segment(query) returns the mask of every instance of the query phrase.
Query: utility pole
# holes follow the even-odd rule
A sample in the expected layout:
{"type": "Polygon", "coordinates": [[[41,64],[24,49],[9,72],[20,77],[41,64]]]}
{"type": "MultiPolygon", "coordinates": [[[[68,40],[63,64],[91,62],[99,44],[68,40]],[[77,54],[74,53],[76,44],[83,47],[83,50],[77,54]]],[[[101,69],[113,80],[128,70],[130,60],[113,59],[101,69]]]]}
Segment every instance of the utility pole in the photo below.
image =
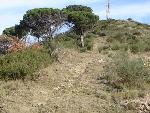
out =
{"type": "Polygon", "coordinates": [[[106,18],[107,20],[111,18],[109,17],[110,15],[110,0],[106,0],[106,18]]]}

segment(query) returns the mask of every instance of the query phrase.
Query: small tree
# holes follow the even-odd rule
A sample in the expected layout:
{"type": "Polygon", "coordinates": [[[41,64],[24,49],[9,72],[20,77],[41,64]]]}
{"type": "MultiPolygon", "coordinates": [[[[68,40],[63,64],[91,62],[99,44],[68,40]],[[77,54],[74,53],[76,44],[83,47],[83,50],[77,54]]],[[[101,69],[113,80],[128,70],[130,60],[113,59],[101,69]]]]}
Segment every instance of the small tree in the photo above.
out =
{"type": "Polygon", "coordinates": [[[81,46],[84,47],[84,38],[88,32],[92,31],[93,29],[94,31],[95,25],[96,27],[99,20],[99,17],[93,13],[92,14],[92,9],[88,7],[84,6],[76,5],[72,5],[74,6],[69,6],[65,9],[63,10],[67,12],[68,16],[68,20],[67,20],[69,23],[74,25],[73,28],[78,35],[80,35],[81,39],[81,46]]]}
{"type": "Polygon", "coordinates": [[[23,26],[19,25],[17,25],[4,29],[3,34],[8,36],[12,36],[16,37],[20,39],[24,37],[23,36],[27,35],[27,32],[24,30],[23,26]]]}
{"type": "Polygon", "coordinates": [[[15,25],[16,38],[17,37],[20,39],[24,38],[25,35],[26,37],[28,33],[26,29],[28,28],[24,28],[24,25],[23,27],[20,23],[20,25],[15,25]]]}
{"type": "Polygon", "coordinates": [[[3,34],[9,36],[16,36],[15,26],[13,26],[8,28],[7,28],[3,30],[3,34]]]}
{"type": "Polygon", "coordinates": [[[31,33],[30,34],[36,37],[41,38],[39,37],[46,38],[47,41],[47,38],[52,37],[53,37],[54,33],[60,28],[63,26],[65,19],[65,17],[61,10],[57,9],[47,8],[35,8],[37,9],[33,9],[26,12],[26,13],[23,17],[23,19],[20,24],[24,27],[22,28],[26,28],[27,31],[31,33]]]}

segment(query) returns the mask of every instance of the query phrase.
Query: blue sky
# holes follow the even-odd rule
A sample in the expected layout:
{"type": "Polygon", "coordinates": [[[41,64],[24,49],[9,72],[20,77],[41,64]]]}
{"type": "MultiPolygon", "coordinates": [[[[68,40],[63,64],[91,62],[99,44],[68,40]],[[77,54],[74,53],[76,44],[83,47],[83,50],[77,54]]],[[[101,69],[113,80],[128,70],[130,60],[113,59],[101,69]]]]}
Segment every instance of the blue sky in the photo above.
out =
{"type": "MultiPolygon", "coordinates": [[[[105,19],[105,0],[0,0],[1,4],[0,5],[0,34],[1,34],[4,28],[12,26],[19,23],[26,11],[33,8],[43,7],[62,8],[63,8],[68,5],[73,4],[77,4],[86,5],[92,7],[92,8],[96,14],[100,16],[101,19],[105,19]]],[[[141,22],[150,24],[150,0],[110,0],[111,4],[110,15],[111,13],[111,18],[120,19],[122,19],[133,18],[133,19],[141,22]]]]}

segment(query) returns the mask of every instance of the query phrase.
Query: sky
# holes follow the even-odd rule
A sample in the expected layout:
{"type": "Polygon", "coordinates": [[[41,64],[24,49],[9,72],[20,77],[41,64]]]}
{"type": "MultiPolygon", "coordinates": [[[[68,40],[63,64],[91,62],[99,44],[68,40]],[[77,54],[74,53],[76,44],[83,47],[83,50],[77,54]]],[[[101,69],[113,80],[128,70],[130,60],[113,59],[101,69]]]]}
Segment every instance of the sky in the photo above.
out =
{"type": "MultiPolygon", "coordinates": [[[[100,16],[100,19],[105,19],[105,7],[106,3],[104,2],[107,0],[0,0],[0,35],[4,29],[8,27],[14,26],[15,24],[19,24],[19,21],[22,20],[23,16],[27,10],[35,8],[49,7],[54,8],[63,8],[69,5],[73,5],[76,4],[81,5],[85,5],[90,7],[93,9],[94,13],[100,16]]],[[[144,23],[150,24],[150,0],[110,0],[110,17],[116,19],[126,19],[131,18],[137,21],[144,23]]]]}

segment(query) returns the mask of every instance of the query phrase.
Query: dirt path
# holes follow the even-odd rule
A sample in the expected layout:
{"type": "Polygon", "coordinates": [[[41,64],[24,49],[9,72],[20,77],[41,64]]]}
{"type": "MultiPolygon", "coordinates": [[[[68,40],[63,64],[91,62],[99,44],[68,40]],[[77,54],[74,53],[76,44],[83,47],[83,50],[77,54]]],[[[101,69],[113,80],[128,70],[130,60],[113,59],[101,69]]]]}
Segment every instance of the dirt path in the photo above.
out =
{"type": "Polygon", "coordinates": [[[38,80],[34,81],[24,81],[26,82],[18,81],[13,81],[6,83],[1,81],[0,92],[0,111],[3,113],[93,113],[97,113],[104,112],[104,106],[109,103],[106,99],[100,98],[100,92],[102,93],[103,86],[98,83],[97,78],[102,73],[103,67],[108,61],[107,56],[98,54],[98,45],[100,40],[97,39],[92,52],[80,53],[74,50],[65,49],[60,51],[59,62],[53,63],[52,65],[40,71],[38,80]]]}

